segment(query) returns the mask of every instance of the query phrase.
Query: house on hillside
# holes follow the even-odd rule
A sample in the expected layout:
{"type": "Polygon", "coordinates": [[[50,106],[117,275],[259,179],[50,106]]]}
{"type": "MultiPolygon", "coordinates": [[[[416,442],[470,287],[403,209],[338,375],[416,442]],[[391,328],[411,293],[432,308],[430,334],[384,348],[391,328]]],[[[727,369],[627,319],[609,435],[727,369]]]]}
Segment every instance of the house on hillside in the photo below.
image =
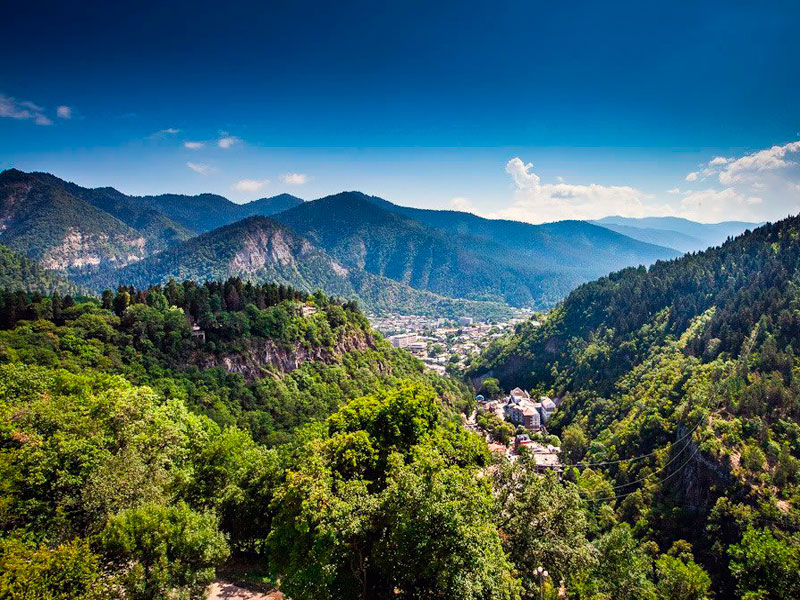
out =
{"type": "Polygon", "coordinates": [[[509,400],[513,400],[517,402],[524,399],[530,400],[530,396],[528,392],[519,387],[515,387],[517,388],[512,389],[509,395],[509,400]]]}
{"type": "Polygon", "coordinates": [[[204,344],[206,340],[205,333],[196,322],[192,326],[191,334],[192,338],[200,339],[204,344]]]}
{"type": "Polygon", "coordinates": [[[560,448],[550,445],[545,445],[534,441],[526,434],[521,434],[514,437],[514,447],[517,452],[523,447],[530,453],[533,460],[535,470],[540,473],[550,470],[561,471],[560,458],[560,448]]]}
{"type": "Polygon", "coordinates": [[[557,408],[555,402],[550,398],[546,396],[542,396],[539,400],[540,408],[540,414],[542,418],[542,422],[545,423],[548,421],[557,408]]]}
{"type": "Polygon", "coordinates": [[[511,390],[503,409],[505,419],[516,425],[521,425],[532,431],[538,431],[547,423],[557,408],[555,402],[547,396],[540,397],[538,401],[532,400],[530,394],[518,387],[511,390]]]}
{"type": "Polygon", "coordinates": [[[407,348],[414,343],[418,341],[418,336],[414,333],[408,333],[406,334],[400,334],[389,337],[388,340],[393,346],[400,348],[407,348]]]}

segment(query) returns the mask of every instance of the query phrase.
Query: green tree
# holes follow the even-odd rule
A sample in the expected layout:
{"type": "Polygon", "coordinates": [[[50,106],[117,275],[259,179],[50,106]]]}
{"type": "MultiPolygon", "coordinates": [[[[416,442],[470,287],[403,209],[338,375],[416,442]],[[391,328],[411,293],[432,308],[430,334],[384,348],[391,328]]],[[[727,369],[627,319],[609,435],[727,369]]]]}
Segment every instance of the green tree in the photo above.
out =
{"type": "Polygon", "coordinates": [[[482,382],[482,391],[490,398],[497,398],[502,394],[502,390],[500,386],[499,380],[497,378],[487,377],[482,382]]]}
{"type": "Polygon", "coordinates": [[[796,598],[800,597],[800,536],[793,536],[782,538],[776,537],[769,529],[760,529],[748,528],[739,543],[731,546],[727,551],[731,559],[730,571],[737,583],[737,592],[743,598],[754,599],[763,599],[796,598]]]}
{"type": "Polygon", "coordinates": [[[561,435],[561,445],[562,453],[566,456],[570,463],[576,463],[582,459],[586,452],[589,446],[589,440],[584,430],[580,425],[573,424],[565,427],[561,435]]]}
{"type": "MultiPolygon", "coordinates": [[[[616,600],[651,600],[656,597],[654,586],[648,577],[652,571],[652,561],[633,536],[630,526],[626,522],[613,527],[613,529],[594,542],[598,553],[596,565],[587,574],[589,583],[584,590],[607,595],[606,597],[616,600]]],[[[586,596],[591,597],[590,592],[586,596]]]]}
{"type": "Polygon", "coordinates": [[[184,502],[174,506],[145,504],[137,508],[123,511],[110,519],[102,535],[102,544],[107,553],[116,559],[122,574],[120,578],[128,597],[134,600],[152,600],[171,597],[176,591],[188,594],[190,598],[203,598],[205,587],[213,580],[215,567],[228,557],[229,551],[224,535],[218,530],[216,517],[211,513],[200,513],[193,511],[184,502]]]}
{"type": "Polygon", "coordinates": [[[113,597],[111,590],[101,578],[101,559],[91,551],[87,542],[77,539],[52,548],[27,544],[17,538],[8,538],[0,541],[0,598],[12,600],[72,600],[78,598],[85,600],[100,600],[113,597]]]}
{"type": "Polygon", "coordinates": [[[535,472],[531,458],[522,457],[515,463],[503,466],[496,474],[496,485],[504,544],[509,557],[519,571],[530,595],[535,591],[538,583],[534,574],[539,566],[547,570],[555,581],[562,579],[569,581],[578,573],[587,569],[593,562],[592,549],[586,537],[588,527],[577,488],[573,485],[560,483],[557,476],[552,472],[543,477],[535,472]]]}
{"type": "Polygon", "coordinates": [[[672,551],[659,557],[655,564],[657,577],[656,590],[659,598],[666,600],[706,600],[709,596],[709,590],[711,586],[711,579],[704,569],[695,562],[691,552],[681,552],[678,556],[672,551]]]}

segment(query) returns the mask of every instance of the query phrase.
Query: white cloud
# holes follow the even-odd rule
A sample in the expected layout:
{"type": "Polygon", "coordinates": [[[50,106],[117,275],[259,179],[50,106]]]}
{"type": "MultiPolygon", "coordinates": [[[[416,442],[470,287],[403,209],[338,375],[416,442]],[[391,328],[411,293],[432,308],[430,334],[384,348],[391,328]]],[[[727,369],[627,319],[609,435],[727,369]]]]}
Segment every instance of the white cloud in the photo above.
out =
{"type": "Polygon", "coordinates": [[[205,147],[205,142],[187,141],[185,142],[184,143],[184,147],[188,149],[195,150],[201,149],[201,148],[205,147]]]}
{"type": "Polygon", "coordinates": [[[290,185],[303,185],[308,182],[308,177],[306,174],[296,173],[289,173],[281,176],[280,178],[283,183],[290,185]]]}
{"type": "MultiPolygon", "coordinates": [[[[800,212],[800,140],[749,153],[739,157],[714,156],[684,179],[691,182],[705,182],[704,189],[685,190],[678,186],[669,189],[657,196],[637,188],[624,185],[574,184],[558,179],[553,183],[544,182],[531,163],[526,163],[517,157],[508,161],[505,169],[514,182],[513,200],[509,206],[483,216],[494,218],[507,218],[535,223],[567,219],[589,220],[611,215],[634,217],[657,216],[679,216],[706,223],[728,220],[760,221],[780,219],[800,212]]],[[[462,200],[453,198],[449,203],[456,207],[462,200]]]]}
{"type": "MultiPolygon", "coordinates": [[[[783,169],[797,164],[786,159],[787,154],[800,152],[800,140],[782,145],[776,145],[770,148],[746,155],[738,159],[723,163],[724,167],[719,173],[719,181],[727,186],[733,183],[745,183],[757,180],[761,173],[778,169],[783,169]]],[[[708,165],[716,166],[713,161],[708,165]]]]}
{"type": "Polygon", "coordinates": [[[715,157],[701,167],[704,178],[715,178],[723,189],[710,189],[687,193],[680,208],[688,218],[696,218],[706,221],[723,219],[762,220],[776,220],[800,211],[800,149],[800,141],[794,141],[751,152],[739,157],[715,157]]]}
{"type": "Polygon", "coordinates": [[[686,192],[680,203],[680,215],[686,218],[704,222],[717,222],[736,219],[756,221],[760,220],[754,213],[754,205],[759,205],[763,203],[763,199],[759,197],[743,194],[732,188],[726,188],[721,190],[709,189],[686,192]]]}
{"type": "Polygon", "coordinates": [[[220,137],[217,142],[217,144],[220,148],[227,149],[231,148],[232,146],[240,141],[239,138],[230,135],[226,133],[222,133],[220,137]]]}
{"type": "Polygon", "coordinates": [[[57,117],[63,119],[72,119],[72,108],[68,106],[57,106],[57,117]]]}
{"type": "Polygon", "coordinates": [[[463,212],[474,212],[473,202],[468,198],[462,197],[454,197],[449,202],[450,204],[455,210],[463,212]]]}
{"type": "Polygon", "coordinates": [[[168,128],[159,130],[149,135],[149,139],[156,140],[161,140],[167,137],[180,133],[181,130],[176,128],[168,128]]]}
{"type": "Polygon", "coordinates": [[[234,184],[231,189],[238,192],[255,192],[260,190],[269,184],[269,180],[242,179],[234,184]]]}
{"type": "Polygon", "coordinates": [[[534,172],[532,163],[525,163],[517,157],[507,162],[506,172],[511,175],[516,187],[513,203],[508,207],[486,216],[512,219],[535,223],[569,219],[595,219],[610,215],[622,215],[636,217],[649,216],[669,212],[668,206],[645,203],[654,198],[639,189],[628,186],[607,186],[596,184],[578,185],[565,183],[543,184],[540,177],[534,172]]]}
{"type": "Polygon", "coordinates": [[[52,125],[52,120],[45,115],[43,108],[29,101],[18,101],[11,97],[0,94],[0,117],[10,118],[20,120],[33,120],[35,124],[43,126],[52,125]]]}
{"type": "Polygon", "coordinates": [[[197,173],[204,175],[208,175],[214,171],[214,168],[207,164],[195,163],[190,161],[186,163],[188,168],[189,168],[197,173]]]}

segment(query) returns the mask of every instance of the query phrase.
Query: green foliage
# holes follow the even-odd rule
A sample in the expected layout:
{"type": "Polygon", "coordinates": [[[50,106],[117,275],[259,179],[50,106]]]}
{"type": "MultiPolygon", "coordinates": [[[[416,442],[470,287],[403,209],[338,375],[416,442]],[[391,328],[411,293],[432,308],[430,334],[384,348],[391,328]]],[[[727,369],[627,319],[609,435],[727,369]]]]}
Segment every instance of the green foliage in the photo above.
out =
{"type": "Polygon", "coordinates": [[[0,244],[0,289],[8,291],[16,291],[20,290],[31,293],[36,292],[43,294],[51,294],[55,292],[62,294],[70,294],[74,295],[82,291],[79,287],[56,273],[42,268],[37,263],[14,251],[4,245],[0,244]]]}
{"type": "MultiPolygon", "coordinates": [[[[652,568],[652,560],[634,538],[630,528],[626,523],[616,526],[610,531],[598,539],[595,545],[598,553],[596,566],[591,571],[591,583],[587,587],[595,593],[603,594],[607,597],[622,600],[655,599],[655,587],[649,578],[652,568]]],[[[582,597],[587,591],[582,591],[582,597]]]]}
{"type": "Polygon", "coordinates": [[[502,444],[508,445],[515,434],[515,430],[512,424],[500,418],[492,412],[488,412],[479,408],[476,415],[476,423],[491,436],[493,440],[502,444]]]}
{"type": "MultiPolygon", "coordinates": [[[[703,595],[701,568],[710,574],[716,594],[730,595],[744,576],[726,550],[750,529],[770,525],[778,540],[789,539],[800,524],[800,438],[797,423],[800,418],[800,362],[796,353],[800,324],[800,218],[790,218],[745,234],[719,247],[652,266],[623,270],[576,289],[538,325],[522,323],[512,335],[493,344],[473,365],[470,376],[476,379],[489,372],[505,387],[523,385],[560,398],[559,410],[547,427],[562,437],[562,447],[571,462],[594,463],[590,470],[568,470],[567,477],[576,482],[589,502],[590,522],[600,533],[616,520],[630,524],[635,541],[667,547],[678,538],[691,541],[697,561],[660,559],[663,576],[655,581],[679,594],[703,595]]],[[[771,589],[765,571],[756,569],[741,594],[771,589]]]]}
{"type": "Polygon", "coordinates": [[[205,589],[214,578],[214,566],[227,558],[229,551],[225,538],[218,529],[216,517],[210,513],[193,512],[184,502],[173,506],[146,504],[120,512],[109,520],[101,536],[102,544],[108,555],[117,560],[127,596],[133,600],[152,600],[170,597],[173,589],[185,590],[187,598],[204,598],[205,589]]]}
{"type": "Polygon", "coordinates": [[[704,600],[708,598],[711,584],[711,579],[702,567],[695,563],[693,559],[684,560],[678,557],[663,554],[656,562],[657,582],[656,590],[659,598],[666,600],[704,600]]]}
{"type": "Polygon", "coordinates": [[[538,567],[544,566],[549,572],[554,581],[565,580],[570,583],[580,581],[580,574],[585,572],[595,561],[594,550],[587,539],[588,527],[578,491],[572,484],[562,485],[553,472],[544,477],[535,473],[532,460],[524,456],[515,463],[505,465],[496,472],[499,509],[502,515],[502,529],[504,533],[504,546],[515,566],[524,575],[523,582],[529,594],[534,595],[538,582],[534,575],[538,567]]]}
{"type": "Polygon", "coordinates": [[[800,593],[800,540],[796,535],[778,538],[768,529],[750,529],[746,530],[741,541],[730,547],[728,552],[731,558],[731,571],[737,583],[736,590],[740,597],[750,599],[773,599],[798,597],[800,593]]]}
{"type": "Polygon", "coordinates": [[[93,553],[85,541],[78,539],[50,548],[44,545],[36,546],[15,538],[0,539],[0,598],[12,600],[72,600],[78,598],[86,600],[102,600],[113,597],[110,585],[102,580],[100,558],[93,553]]]}
{"type": "Polygon", "coordinates": [[[0,319],[10,331],[0,331],[0,359],[63,367],[76,373],[90,367],[118,373],[139,385],[150,385],[166,397],[183,399],[189,406],[214,418],[221,425],[237,425],[270,444],[280,443],[293,428],[333,413],[343,401],[389,385],[403,376],[430,382],[451,405],[462,405],[466,390],[453,382],[424,373],[419,362],[377,337],[354,304],[317,296],[318,306],[303,293],[279,284],[253,285],[234,278],[221,284],[212,281],[202,285],[188,282],[143,290],[123,288],[106,296],[105,302],[114,308],[114,316],[91,301],[61,309],[58,323],[53,322],[53,302],[23,293],[0,293],[0,319]],[[206,342],[192,336],[191,323],[199,323],[206,342]],[[303,305],[313,312],[303,315],[303,305]]]}
{"type": "Polygon", "coordinates": [[[474,453],[471,436],[441,423],[441,414],[431,390],[415,385],[405,385],[389,392],[357,399],[329,418],[321,437],[308,439],[302,452],[303,459],[292,469],[276,493],[272,506],[276,513],[269,539],[273,566],[281,576],[281,588],[294,598],[517,598],[517,588],[492,518],[493,501],[490,487],[477,477],[476,467],[486,462],[486,452],[474,453]]]}
{"type": "Polygon", "coordinates": [[[496,398],[500,396],[503,392],[502,388],[500,387],[499,380],[495,378],[488,377],[484,378],[481,384],[481,392],[485,394],[489,398],[496,398]]]}

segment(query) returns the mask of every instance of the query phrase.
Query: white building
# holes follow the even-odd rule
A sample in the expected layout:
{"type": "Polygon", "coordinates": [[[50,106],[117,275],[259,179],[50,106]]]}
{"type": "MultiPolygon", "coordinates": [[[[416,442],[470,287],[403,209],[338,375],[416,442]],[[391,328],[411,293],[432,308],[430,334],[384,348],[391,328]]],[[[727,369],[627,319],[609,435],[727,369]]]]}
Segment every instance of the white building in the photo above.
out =
{"type": "Polygon", "coordinates": [[[410,333],[408,334],[400,334],[392,336],[388,338],[389,342],[394,346],[400,348],[406,348],[417,342],[418,336],[414,333],[410,333]]]}

